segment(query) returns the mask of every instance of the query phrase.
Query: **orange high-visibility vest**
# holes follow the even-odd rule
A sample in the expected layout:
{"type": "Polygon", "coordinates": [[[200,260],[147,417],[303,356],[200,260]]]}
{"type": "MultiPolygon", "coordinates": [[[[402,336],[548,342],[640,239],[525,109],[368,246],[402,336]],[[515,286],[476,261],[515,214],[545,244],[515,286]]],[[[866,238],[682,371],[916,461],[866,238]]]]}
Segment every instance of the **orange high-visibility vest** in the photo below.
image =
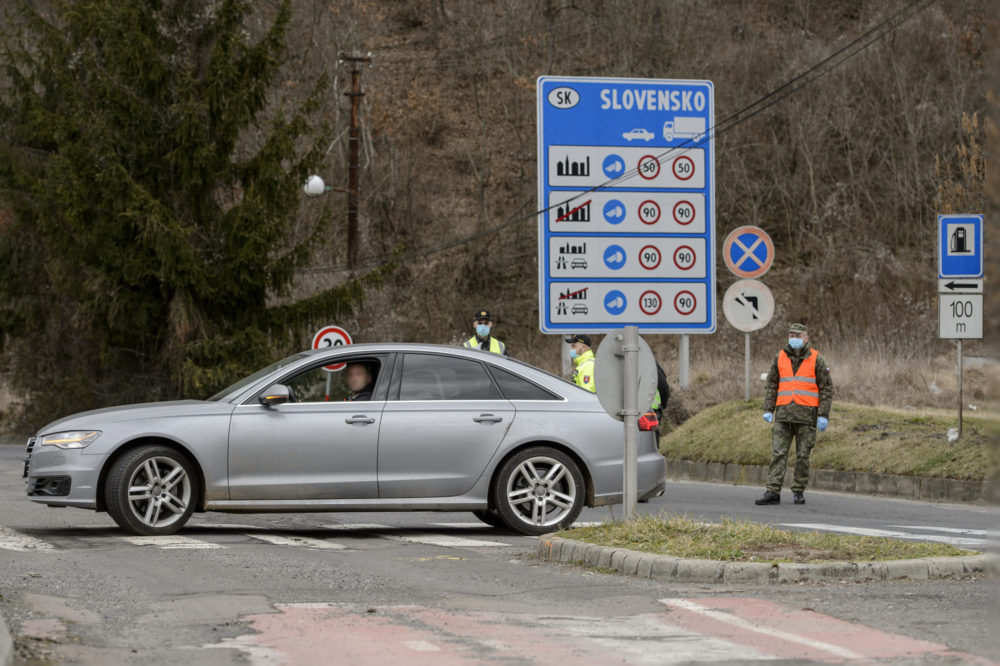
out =
{"type": "Polygon", "coordinates": [[[794,403],[810,407],[818,407],[820,403],[818,385],[816,379],[816,360],[818,356],[818,350],[812,349],[809,355],[800,365],[797,373],[793,372],[791,359],[784,350],[780,351],[778,357],[778,368],[780,377],[776,404],[780,406],[794,403]]]}

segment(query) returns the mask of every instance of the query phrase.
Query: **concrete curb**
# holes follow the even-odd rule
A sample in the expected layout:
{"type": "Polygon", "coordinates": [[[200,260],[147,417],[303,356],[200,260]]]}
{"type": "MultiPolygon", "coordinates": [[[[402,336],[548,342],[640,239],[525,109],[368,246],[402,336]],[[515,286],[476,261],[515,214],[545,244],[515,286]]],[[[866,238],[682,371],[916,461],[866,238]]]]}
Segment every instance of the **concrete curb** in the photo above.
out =
{"type": "MultiPolygon", "coordinates": [[[[906,476],[818,469],[812,469],[809,476],[809,489],[822,490],[930,501],[964,503],[981,502],[1000,503],[1000,487],[986,481],[969,481],[956,479],[906,476]]],[[[666,477],[671,480],[683,480],[717,482],[738,485],[752,485],[763,486],[767,479],[767,466],[732,463],[707,462],[667,459],[666,477]]],[[[790,468],[786,473],[785,486],[791,486],[793,472],[790,468]]]]}
{"type": "Polygon", "coordinates": [[[13,641],[6,622],[2,616],[0,616],[0,666],[10,666],[13,662],[13,641]]]}
{"type": "Polygon", "coordinates": [[[927,580],[979,574],[994,576],[1000,573],[1000,555],[992,553],[958,557],[934,557],[876,562],[782,563],[730,562],[681,558],[645,553],[546,535],[538,537],[537,556],[546,561],[581,564],[588,567],[609,570],[622,575],[630,575],[664,581],[690,583],[779,583],[840,581],[863,582],[875,580],[927,580]]]}

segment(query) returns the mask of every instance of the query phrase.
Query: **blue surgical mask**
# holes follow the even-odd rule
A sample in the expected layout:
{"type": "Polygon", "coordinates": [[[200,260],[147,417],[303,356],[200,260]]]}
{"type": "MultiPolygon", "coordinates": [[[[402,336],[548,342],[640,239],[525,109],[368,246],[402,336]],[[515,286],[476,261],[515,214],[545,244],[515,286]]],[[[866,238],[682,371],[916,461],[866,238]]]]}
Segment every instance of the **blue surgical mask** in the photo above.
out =
{"type": "Polygon", "coordinates": [[[791,348],[796,350],[802,348],[804,344],[804,340],[801,338],[789,338],[788,343],[791,348]]]}
{"type": "Polygon", "coordinates": [[[579,356],[576,350],[571,348],[569,351],[569,355],[571,359],[575,359],[579,356]]]}
{"type": "Polygon", "coordinates": [[[477,335],[481,338],[487,338],[490,334],[490,325],[481,324],[476,326],[476,331],[477,335]]]}

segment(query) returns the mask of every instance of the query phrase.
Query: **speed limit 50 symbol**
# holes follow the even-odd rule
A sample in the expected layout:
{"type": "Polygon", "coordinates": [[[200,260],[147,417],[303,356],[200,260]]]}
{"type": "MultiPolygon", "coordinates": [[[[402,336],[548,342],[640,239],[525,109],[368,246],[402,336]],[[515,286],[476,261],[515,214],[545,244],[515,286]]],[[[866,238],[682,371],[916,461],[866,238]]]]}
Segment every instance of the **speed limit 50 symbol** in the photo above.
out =
{"type": "Polygon", "coordinates": [[[694,312],[697,302],[695,296],[689,291],[680,291],[674,298],[674,306],[676,311],[682,315],[688,315],[694,312]]]}
{"type": "Polygon", "coordinates": [[[679,270],[687,270],[693,267],[696,261],[696,256],[695,251],[691,247],[684,245],[677,247],[673,254],[673,261],[679,270]]]}
{"type": "Polygon", "coordinates": [[[662,306],[662,300],[659,294],[655,291],[651,290],[647,290],[640,296],[639,303],[641,311],[647,315],[654,315],[658,313],[662,306]]]}
{"type": "Polygon", "coordinates": [[[674,206],[672,212],[675,222],[681,225],[688,225],[695,219],[695,209],[692,203],[685,200],[680,200],[674,206]]]}
{"type": "Polygon", "coordinates": [[[646,155],[641,157],[638,163],[638,174],[643,178],[649,180],[655,179],[659,175],[660,169],[660,162],[654,155],[646,155]]]}
{"type": "Polygon", "coordinates": [[[650,200],[646,200],[641,203],[639,209],[639,217],[642,222],[647,225],[655,224],[661,218],[661,210],[660,206],[656,201],[650,200]]]}
{"type": "Polygon", "coordinates": [[[673,161],[672,168],[674,176],[680,180],[688,180],[694,175],[695,167],[693,160],[686,156],[680,156],[673,161]]]}
{"type": "Polygon", "coordinates": [[[661,262],[662,258],[662,254],[658,248],[652,245],[647,245],[642,248],[639,253],[639,261],[641,266],[648,270],[653,270],[657,268],[661,262]]]}

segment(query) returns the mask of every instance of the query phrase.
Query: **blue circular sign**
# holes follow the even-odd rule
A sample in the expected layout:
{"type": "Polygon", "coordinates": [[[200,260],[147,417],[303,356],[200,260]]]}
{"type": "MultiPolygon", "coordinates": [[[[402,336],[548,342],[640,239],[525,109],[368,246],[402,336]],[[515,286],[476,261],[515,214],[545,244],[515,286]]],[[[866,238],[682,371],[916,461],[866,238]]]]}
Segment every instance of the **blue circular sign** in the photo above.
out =
{"type": "Polygon", "coordinates": [[[764,274],[770,267],[774,259],[774,247],[770,236],[761,228],[750,226],[744,226],[736,229],[727,236],[723,246],[723,258],[728,268],[736,275],[750,279],[756,278],[764,274]]]}
{"type": "Polygon", "coordinates": [[[612,270],[619,270],[625,265],[627,257],[625,251],[620,245],[612,244],[606,248],[603,255],[603,259],[606,266],[612,270]]]}
{"type": "Polygon", "coordinates": [[[611,224],[616,225],[624,221],[626,214],[626,210],[624,204],[620,201],[616,199],[611,199],[606,202],[603,208],[603,214],[606,221],[611,224]]]}
{"type": "Polygon", "coordinates": [[[623,175],[625,171],[625,162],[619,155],[612,153],[605,158],[602,165],[603,172],[607,178],[612,179],[617,178],[623,175]]]}
{"type": "Polygon", "coordinates": [[[618,290],[612,290],[607,293],[604,298],[604,306],[607,312],[612,315],[619,315],[623,313],[627,306],[627,300],[624,293],[618,290]]]}

